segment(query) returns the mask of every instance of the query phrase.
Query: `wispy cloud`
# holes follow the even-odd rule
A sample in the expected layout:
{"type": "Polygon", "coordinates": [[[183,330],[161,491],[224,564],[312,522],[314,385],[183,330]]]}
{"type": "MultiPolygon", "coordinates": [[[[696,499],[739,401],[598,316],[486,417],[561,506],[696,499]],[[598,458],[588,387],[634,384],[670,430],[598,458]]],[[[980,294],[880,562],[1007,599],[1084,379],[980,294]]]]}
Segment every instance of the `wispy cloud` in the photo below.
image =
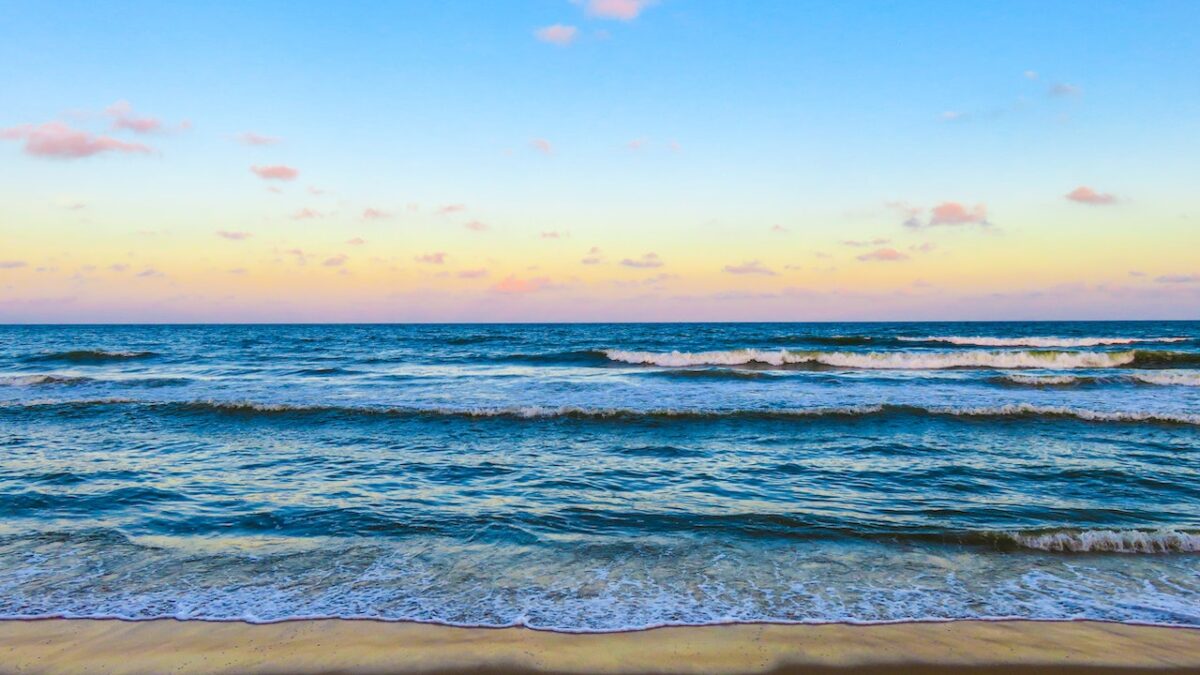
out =
{"type": "Polygon", "coordinates": [[[449,204],[441,207],[435,212],[439,215],[447,215],[464,211],[466,210],[465,204],[449,204]]]}
{"type": "Polygon", "coordinates": [[[543,239],[558,239],[566,237],[566,233],[561,232],[557,231],[542,231],[539,236],[543,239]]]}
{"type": "Polygon", "coordinates": [[[220,237],[225,239],[239,241],[249,239],[252,235],[251,233],[242,231],[233,231],[219,230],[215,233],[220,237]]]}
{"type": "Polygon", "coordinates": [[[304,220],[322,218],[323,214],[320,212],[310,208],[304,208],[294,213],[291,217],[294,220],[304,220]]]}
{"type": "Polygon", "coordinates": [[[891,240],[886,238],[876,238],[871,240],[844,240],[840,243],[845,246],[851,247],[862,248],[873,246],[882,246],[891,243],[891,240]]]}
{"type": "Polygon", "coordinates": [[[264,180],[275,180],[290,181],[298,177],[299,172],[296,168],[285,165],[275,165],[261,166],[255,165],[250,167],[250,170],[264,180]]]}
{"type": "Polygon", "coordinates": [[[63,123],[55,121],[36,125],[26,125],[0,130],[0,139],[24,141],[23,152],[32,156],[62,159],[82,158],[107,152],[149,154],[153,150],[144,144],[127,142],[104,135],[96,135],[80,130],[74,129],[63,123]]]}
{"type": "Polygon", "coordinates": [[[592,247],[588,252],[588,253],[581,261],[582,264],[587,265],[596,265],[602,263],[603,259],[601,253],[601,249],[598,247],[592,247]]]}
{"type": "Polygon", "coordinates": [[[279,144],[283,140],[278,137],[259,134],[252,132],[244,132],[235,136],[235,140],[243,145],[252,146],[267,146],[279,144]]]}
{"type": "Polygon", "coordinates": [[[724,266],[723,271],[730,274],[739,275],[751,275],[776,276],[777,273],[766,267],[759,260],[753,260],[744,262],[738,265],[728,265],[724,266]]]}
{"type": "Polygon", "coordinates": [[[129,130],[135,133],[153,133],[161,130],[163,125],[160,119],[153,117],[139,117],[134,114],[131,104],[127,101],[122,100],[111,105],[105,109],[105,113],[113,118],[113,128],[129,130]]]}
{"type": "Polygon", "coordinates": [[[551,280],[546,277],[539,277],[527,279],[522,279],[510,274],[509,276],[492,286],[492,290],[496,292],[508,294],[520,294],[537,292],[548,289],[552,286],[551,280]]]}
{"type": "Polygon", "coordinates": [[[774,233],[787,233],[789,232],[788,228],[784,227],[785,226],[779,224],[775,224],[770,227],[770,231],[774,233]]]}
{"type": "Polygon", "coordinates": [[[910,214],[903,224],[907,227],[917,229],[929,227],[977,225],[988,228],[991,224],[987,217],[987,207],[983,204],[978,204],[972,207],[968,207],[958,202],[948,201],[939,204],[930,209],[927,218],[922,218],[923,209],[902,204],[892,205],[910,214]]]}
{"type": "Polygon", "coordinates": [[[544,138],[536,138],[530,141],[531,147],[537,151],[545,155],[549,155],[553,154],[554,150],[552,143],[544,138]]]}
{"type": "Polygon", "coordinates": [[[857,259],[861,261],[872,261],[891,262],[907,260],[909,256],[892,248],[881,248],[874,251],[857,256],[857,259]]]}
{"type": "Polygon", "coordinates": [[[355,237],[350,239],[345,242],[348,245],[355,246],[359,246],[364,245],[368,242],[360,237],[355,237]]]}
{"type": "Polygon", "coordinates": [[[391,214],[385,211],[375,208],[366,208],[362,213],[361,218],[365,220],[374,220],[387,219],[391,218],[391,214]]]}
{"type": "Polygon", "coordinates": [[[1156,283],[1171,284],[1183,284],[1200,283],[1200,274],[1172,274],[1160,276],[1155,279],[1156,283]]]}
{"type": "Polygon", "coordinates": [[[1082,95],[1082,88],[1073,84],[1060,82],[1054,84],[1049,87],[1048,92],[1050,96],[1059,97],[1072,97],[1082,95]]]}
{"type": "Polygon", "coordinates": [[[487,231],[490,227],[485,223],[478,220],[473,220],[464,224],[464,227],[469,230],[479,232],[487,231]]]}
{"type": "Polygon", "coordinates": [[[660,257],[654,252],[649,252],[637,259],[626,258],[621,260],[620,264],[627,267],[644,269],[649,268],[657,268],[661,267],[665,264],[660,257]]]}
{"type": "Polygon", "coordinates": [[[472,269],[459,271],[456,276],[461,279],[477,279],[489,277],[489,271],[483,267],[478,269],[472,269]]]}
{"type": "Polygon", "coordinates": [[[541,41],[561,46],[565,46],[573,42],[576,38],[579,30],[573,26],[558,24],[542,27],[534,31],[535,37],[541,41]]]}
{"type": "Polygon", "coordinates": [[[588,0],[586,8],[587,15],[598,18],[630,21],[637,18],[646,7],[654,4],[655,0],[588,0]]]}
{"type": "Polygon", "coordinates": [[[440,265],[444,264],[448,254],[444,252],[433,252],[416,256],[414,260],[421,263],[428,264],[440,265]]]}
{"type": "Polygon", "coordinates": [[[18,260],[0,260],[0,269],[9,270],[27,267],[28,263],[26,261],[18,260]]]}
{"type": "Polygon", "coordinates": [[[350,258],[344,254],[339,254],[326,258],[321,264],[326,267],[342,267],[350,258]]]}
{"type": "Polygon", "coordinates": [[[1090,205],[1109,205],[1115,203],[1118,199],[1114,195],[1107,193],[1099,193],[1087,186],[1080,186],[1065,195],[1066,199],[1079,203],[1090,205]]]}

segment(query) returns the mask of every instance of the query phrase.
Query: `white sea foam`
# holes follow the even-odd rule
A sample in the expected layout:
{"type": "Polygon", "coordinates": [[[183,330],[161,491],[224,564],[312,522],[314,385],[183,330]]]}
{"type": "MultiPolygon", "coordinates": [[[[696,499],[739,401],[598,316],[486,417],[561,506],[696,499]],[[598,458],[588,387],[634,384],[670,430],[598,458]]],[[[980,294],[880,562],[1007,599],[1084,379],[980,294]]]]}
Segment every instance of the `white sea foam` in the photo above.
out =
{"type": "Polygon", "coordinates": [[[0,386],[33,386],[47,384],[65,384],[84,381],[88,378],[38,374],[32,375],[24,375],[0,376],[0,386]]]}
{"type": "Polygon", "coordinates": [[[672,367],[707,365],[743,365],[756,363],[777,366],[809,363],[856,369],[918,369],[985,368],[1007,369],[1036,368],[1066,369],[1119,367],[1131,364],[1137,356],[1135,352],[979,351],[945,352],[899,352],[803,351],[743,349],[739,350],[696,352],[650,352],[607,350],[604,355],[611,361],[672,367]]]}
{"type": "Polygon", "coordinates": [[[1118,337],[1082,337],[1078,338],[1058,337],[1014,337],[1010,338],[979,336],[927,336],[923,337],[899,337],[898,340],[912,342],[939,342],[967,346],[1016,347],[1066,348],[1108,345],[1123,345],[1143,343],[1168,343],[1185,341],[1191,339],[1186,337],[1164,337],[1142,338],[1118,337]]]}
{"type": "Polygon", "coordinates": [[[1200,535],[1186,532],[1165,529],[1156,531],[1118,530],[1095,530],[1069,531],[1029,534],[1016,533],[1009,535],[1021,547],[1047,551],[1064,552],[1158,553],[1200,553],[1200,535]]]}
{"type": "Polygon", "coordinates": [[[1075,384],[1081,381],[1081,378],[1070,375],[1046,375],[1024,374],[1011,374],[1003,377],[1006,380],[1018,384],[1034,386],[1059,386],[1075,384]]]}
{"type": "Polygon", "coordinates": [[[1136,373],[1129,376],[1137,381],[1150,384],[1169,386],[1200,386],[1200,371],[1192,370],[1166,370],[1159,371],[1136,373]]]}
{"type": "Polygon", "coordinates": [[[1021,415],[1074,417],[1080,420],[1106,422],[1158,422],[1180,424],[1200,425],[1200,414],[1148,411],[1106,411],[1054,406],[1041,406],[1022,403],[991,407],[965,408],[941,407],[924,408],[930,413],[960,416],[1016,416],[1021,415]]]}

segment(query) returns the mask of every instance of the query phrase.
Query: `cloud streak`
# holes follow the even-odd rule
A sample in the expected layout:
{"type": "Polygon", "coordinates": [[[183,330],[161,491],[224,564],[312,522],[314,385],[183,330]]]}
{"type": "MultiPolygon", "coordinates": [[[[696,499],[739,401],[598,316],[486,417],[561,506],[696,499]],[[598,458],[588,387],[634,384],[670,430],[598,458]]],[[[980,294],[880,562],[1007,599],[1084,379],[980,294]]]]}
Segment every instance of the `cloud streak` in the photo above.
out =
{"type": "Polygon", "coordinates": [[[54,121],[36,125],[26,125],[0,130],[0,139],[24,141],[23,151],[30,156],[63,159],[76,159],[109,152],[129,154],[148,154],[152,152],[151,148],[143,144],[127,142],[107,136],[94,134],[72,128],[63,123],[54,121]]]}
{"type": "Polygon", "coordinates": [[[299,172],[296,168],[285,165],[273,165],[261,166],[255,165],[250,167],[250,170],[264,180],[272,180],[291,181],[298,177],[299,172]]]}
{"type": "Polygon", "coordinates": [[[534,31],[535,37],[540,41],[560,46],[565,46],[571,44],[576,38],[579,30],[573,26],[558,24],[544,26],[534,31]]]}
{"type": "Polygon", "coordinates": [[[1099,193],[1087,186],[1080,186],[1065,195],[1065,199],[1078,203],[1095,206],[1114,204],[1118,200],[1114,195],[1107,193],[1099,193]]]}

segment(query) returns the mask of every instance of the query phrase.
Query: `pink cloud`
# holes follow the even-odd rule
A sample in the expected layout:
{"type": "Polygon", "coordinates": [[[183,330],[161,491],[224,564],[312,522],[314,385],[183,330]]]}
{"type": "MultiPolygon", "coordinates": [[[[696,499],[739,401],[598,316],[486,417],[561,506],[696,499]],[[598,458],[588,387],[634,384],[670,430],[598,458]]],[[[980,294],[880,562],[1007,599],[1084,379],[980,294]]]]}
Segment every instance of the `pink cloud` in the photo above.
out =
{"type": "Polygon", "coordinates": [[[1155,279],[1156,283],[1177,284],[1181,284],[1200,283],[1200,274],[1173,274],[1160,276],[1155,279]]]}
{"type": "MultiPolygon", "coordinates": [[[[132,131],[136,133],[150,133],[158,131],[162,128],[162,121],[153,117],[134,117],[131,104],[122,100],[115,103],[107,108],[104,113],[114,118],[113,129],[123,129],[132,131]]],[[[190,123],[186,123],[185,129],[190,127],[190,123]]]]}
{"type": "Polygon", "coordinates": [[[148,268],[134,275],[139,278],[161,278],[165,276],[164,274],[158,271],[153,268],[148,268]]]}
{"type": "Polygon", "coordinates": [[[573,42],[577,38],[578,29],[573,26],[558,24],[554,24],[537,29],[534,33],[535,37],[541,41],[561,46],[565,46],[573,42]]]}
{"type": "Polygon", "coordinates": [[[786,233],[790,231],[787,228],[779,224],[771,225],[770,231],[776,233],[786,233]]]}
{"type": "Polygon", "coordinates": [[[587,13],[594,17],[627,21],[637,18],[644,8],[652,4],[654,0],[589,0],[587,7],[587,13]]]}
{"type": "Polygon", "coordinates": [[[510,275],[503,280],[492,286],[492,290],[497,292],[511,294],[530,293],[543,290],[551,286],[551,282],[549,278],[545,277],[540,277],[528,279],[522,279],[510,275]]]}
{"type": "Polygon", "coordinates": [[[120,273],[128,270],[130,266],[128,264],[120,263],[116,263],[109,266],[108,269],[111,271],[120,273]]]}
{"type": "Polygon", "coordinates": [[[665,264],[656,253],[651,252],[645,254],[639,259],[624,258],[620,263],[621,265],[634,268],[656,268],[661,267],[665,264]]]}
{"type": "Polygon", "coordinates": [[[890,262],[907,260],[909,256],[892,248],[882,248],[874,251],[857,256],[857,259],[861,261],[879,261],[890,262]]]}
{"type": "Polygon", "coordinates": [[[417,262],[440,265],[444,264],[445,260],[448,256],[448,254],[444,252],[435,252],[421,255],[414,258],[417,262]]]}
{"type": "Polygon", "coordinates": [[[465,223],[464,226],[466,229],[479,232],[488,230],[489,229],[488,225],[480,221],[476,220],[472,220],[472,221],[465,223]]]}
{"type": "Polygon", "coordinates": [[[726,265],[723,269],[724,272],[737,275],[752,275],[775,276],[776,272],[764,266],[757,260],[744,262],[739,265],[726,265]]]}
{"type": "Polygon", "coordinates": [[[250,232],[236,231],[230,231],[220,230],[216,232],[217,236],[225,239],[239,241],[248,239],[252,236],[250,232]]]}
{"type": "Polygon", "coordinates": [[[445,205],[437,210],[438,215],[446,215],[461,212],[466,210],[465,205],[459,204],[451,204],[445,205]]]}
{"type": "Polygon", "coordinates": [[[929,224],[932,226],[945,225],[986,224],[987,220],[986,207],[982,204],[978,204],[971,209],[957,202],[944,202],[932,208],[929,224]]]}
{"type": "Polygon", "coordinates": [[[264,180],[280,180],[289,181],[294,180],[299,174],[299,170],[285,165],[255,166],[250,167],[250,170],[264,180]]]}
{"type": "Polygon", "coordinates": [[[542,231],[539,236],[543,239],[558,239],[562,238],[566,236],[565,234],[557,231],[542,231]]]}
{"type": "Polygon", "coordinates": [[[366,240],[359,237],[355,237],[350,239],[345,242],[346,244],[356,246],[360,246],[366,244],[366,240]]]}
{"type": "Polygon", "coordinates": [[[545,155],[549,155],[553,154],[553,146],[548,140],[541,138],[536,138],[531,141],[530,144],[535,150],[545,155]]]}
{"type": "Polygon", "coordinates": [[[1090,187],[1084,186],[1080,186],[1065,195],[1066,199],[1079,203],[1091,205],[1107,205],[1115,203],[1117,199],[1114,195],[1106,193],[1098,193],[1090,187]]]}
{"type": "Polygon", "coordinates": [[[274,145],[280,143],[282,139],[272,136],[262,135],[251,132],[245,132],[238,135],[235,139],[240,143],[249,146],[265,146],[274,145]]]}
{"type": "Polygon", "coordinates": [[[923,209],[919,207],[914,207],[902,202],[889,203],[890,207],[896,208],[907,215],[904,226],[914,229],[942,226],[960,226],[973,224],[985,227],[992,226],[987,217],[987,210],[985,204],[978,204],[970,208],[958,202],[946,201],[933,207],[927,220],[923,219],[921,215],[923,209]]]}
{"type": "Polygon", "coordinates": [[[363,212],[361,217],[365,220],[372,220],[387,219],[391,217],[391,214],[382,210],[374,208],[366,208],[363,212]]]}
{"type": "Polygon", "coordinates": [[[27,266],[27,262],[18,260],[0,260],[0,269],[15,269],[22,268],[27,266]]]}
{"type": "Polygon", "coordinates": [[[0,138],[11,140],[24,140],[23,150],[27,155],[56,158],[82,158],[106,152],[135,153],[149,154],[152,150],[148,146],[138,143],[129,143],[107,136],[91,134],[87,132],[74,129],[60,122],[49,122],[39,125],[24,125],[10,128],[0,131],[0,138]]]}
{"type": "Polygon", "coordinates": [[[339,255],[332,256],[326,259],[321,264],[326,267],[342,267],[348,260],[348,256],[344,254],[337,254],[339,255]]]}
{"type": "Polygon", "coordinates": [[[646,139],[634,139],[627,142],[626,145],[627,148],[633,151],[639,151],[644,147],[646,143],[646,139]]]}
{"type": "Polygon", "coordinates": [[[582,259],[581,263],[585,265],[594,265],[602,263],[601,250],[599,247],[592,247],[588,252],[587,256],[582,259]]]}
{"type": "Polygon", "coordinates": [[[456,276],[461,279],[475,279],[484,278],[489,275],[489,270],[481,268],[477,269],[459,271],[456,276]]]}
{"type": "Polygon", "coordinates": [[[881,246],[890,243],[891,239],[881,238],[877,238],[870,240],[844,240],[840,243],[845,246],[862,248],[872,246],[881,246]]]}
{"type": "Polygon", "coordinates": [[[303,208],[295,213],[290,217],[294,220],[304,220],[324,217],[321,212],[308,208],[303,208]]]}

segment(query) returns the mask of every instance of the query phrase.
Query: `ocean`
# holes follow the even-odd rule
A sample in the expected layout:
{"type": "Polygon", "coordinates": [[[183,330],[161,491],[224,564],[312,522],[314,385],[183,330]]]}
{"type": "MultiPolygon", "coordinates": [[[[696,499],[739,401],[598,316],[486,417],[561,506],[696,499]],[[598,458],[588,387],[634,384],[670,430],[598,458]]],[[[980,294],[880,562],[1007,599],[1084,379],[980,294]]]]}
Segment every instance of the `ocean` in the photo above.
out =
{"type": "Polygon", "coordinates": [[[738,622],[872,622],[972,618],[1088,619],[1200,626],[1200,322],[1039,322],[1035,323],[47,326],[0,326],[0,615],[7,617],[117,617],[271,621],[302,617],[349,617],[580,631],[611,631],[663,625],[738,622]]]}

